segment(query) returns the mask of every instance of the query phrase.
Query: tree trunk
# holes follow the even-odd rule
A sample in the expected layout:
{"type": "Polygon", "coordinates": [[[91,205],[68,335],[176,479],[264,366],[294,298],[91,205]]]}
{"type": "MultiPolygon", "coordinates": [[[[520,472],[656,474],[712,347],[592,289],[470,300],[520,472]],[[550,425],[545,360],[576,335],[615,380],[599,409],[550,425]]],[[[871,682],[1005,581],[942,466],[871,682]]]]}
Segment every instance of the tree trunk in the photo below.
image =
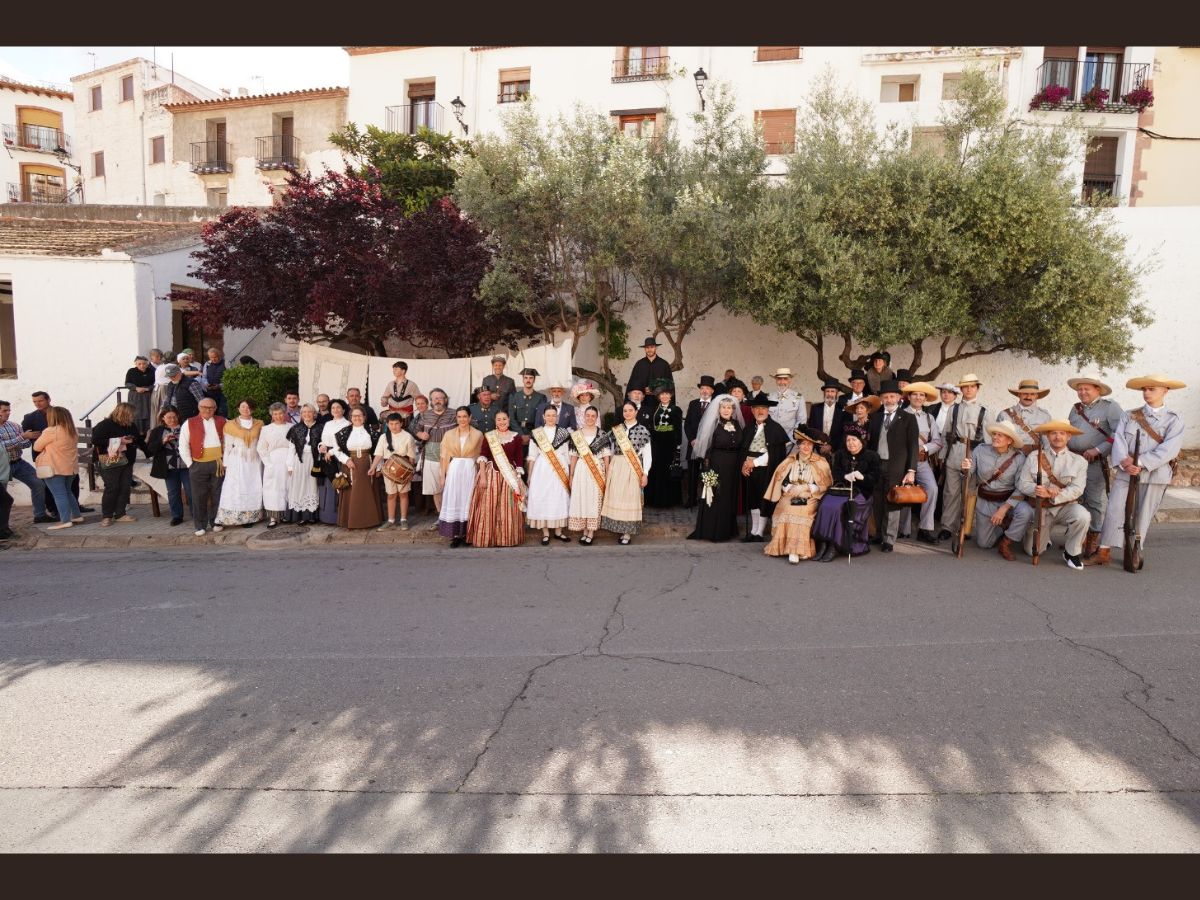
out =
{"type": "Polygon", "coordinates": [[[620,386],[614,377],[609,377],[599,372],[577,366],[573,366],[572,371],[574,375],[590,379],[614,398],[614,406],[619,411],[624,396],[620,386]]]}

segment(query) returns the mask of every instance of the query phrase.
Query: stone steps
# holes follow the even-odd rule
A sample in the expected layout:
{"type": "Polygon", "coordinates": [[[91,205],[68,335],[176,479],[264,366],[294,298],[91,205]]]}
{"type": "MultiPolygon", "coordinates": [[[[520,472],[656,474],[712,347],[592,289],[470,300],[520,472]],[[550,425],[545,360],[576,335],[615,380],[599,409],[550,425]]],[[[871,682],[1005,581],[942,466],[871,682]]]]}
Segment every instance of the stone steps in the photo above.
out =
{"type": "Polygon", "coordinates": [[[281,366],[294,367],[298,366],[298,342],[287,337],[281,339],[272,350],[270,356],[264,361],[263,365],[276,367],[281,366]]]}

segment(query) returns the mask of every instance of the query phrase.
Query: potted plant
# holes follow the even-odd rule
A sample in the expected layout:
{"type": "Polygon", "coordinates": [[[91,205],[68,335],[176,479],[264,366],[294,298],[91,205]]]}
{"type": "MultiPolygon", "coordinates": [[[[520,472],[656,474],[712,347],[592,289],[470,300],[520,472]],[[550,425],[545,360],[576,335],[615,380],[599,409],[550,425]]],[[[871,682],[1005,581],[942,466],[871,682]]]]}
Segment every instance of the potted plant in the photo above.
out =
{"type": "Polygon", "coordinates": [[[1152,91],[1144,87],[1139,87],[1123,95],[1121,99],[1124,103],[1135,107],[1139,113],[1143,111],[1153,103],[1154,97],[1152,91]]]}
{"type": "Polygon", "coordinates": [[[1082,104],[1085,110],[1101,111],[1106,108],[1108,99],[1110,93],[1108,89],[1103,88],[1098,85],[1095,85],[1085,93],[1081,99],[1082,104]]]}
{"type": "Polygon", "coordinates": [[[1062,85],[1052,84],[1045,87],[1032,97],[1030,109],[1058,108],[1071,92],[1070,88],[1062,85]]]}

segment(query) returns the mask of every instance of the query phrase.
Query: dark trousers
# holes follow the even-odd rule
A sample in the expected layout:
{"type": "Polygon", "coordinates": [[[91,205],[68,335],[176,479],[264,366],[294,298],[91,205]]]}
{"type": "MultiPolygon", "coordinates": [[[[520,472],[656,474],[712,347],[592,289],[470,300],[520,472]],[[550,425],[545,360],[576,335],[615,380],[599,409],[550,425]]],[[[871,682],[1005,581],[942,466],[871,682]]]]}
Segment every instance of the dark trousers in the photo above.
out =
{"type": "Polygon", "coordinates": [[[689,460],[688,478],[687,482],[688,486],[687,491],[688,495],[687,504],[687,508],[694,508],[697,503],[699,484],[699,478],[702,460],[697,459],[689,460]]]}
{"type": "Polygon", "coordinates": [[[218,462],[193,462],[188,472],[191,488],[193,521],[197,531],[211,527],[217,514],[223,477],[217,475],[218,462]]]}
{"type": "Polygon", "coordinates": [[[131,492],[133,465],[128,463],[125,465],[106,468],[100,467],[100,474],[103,481],[103,492],[101,505],[102,517],[107,518],[120,518],[126,514],[131,492]]]}
{"type": "Polygon", "coordinates": [[[168,470],[164,480],[166,485],[169,508],[173,519],[184,519],[184,508],[181,493],[181,489],[187,493],[188,497],[189,513],[193,507],[189,473],[187,468],[168,470]]]}
{"type": "Polygon", "coordinates": [[[0,533],[8,532],[10,528],[10,513],[14,502],[7,488],[8,482],[0,482],[0,533]]]}

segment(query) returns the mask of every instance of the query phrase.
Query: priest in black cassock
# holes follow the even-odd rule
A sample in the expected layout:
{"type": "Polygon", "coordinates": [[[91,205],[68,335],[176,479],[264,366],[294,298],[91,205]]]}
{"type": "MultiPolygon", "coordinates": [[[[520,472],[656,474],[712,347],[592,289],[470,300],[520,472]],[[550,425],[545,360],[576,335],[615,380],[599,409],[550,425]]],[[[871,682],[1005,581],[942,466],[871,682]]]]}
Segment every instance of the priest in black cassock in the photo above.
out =
{"type": "Polygon", "coordinates": [[[669,363],[657,355],[657,348],[661,345],[655,341],[654,337],[647,337],[643,344],[645,357],[635,363],[626,386],[626,394],[635,388],[642,391],[649,397],[650,393],[650,387],[661,381],[667,381],[674,392],[673,375],[669,363]]]}
{"type": "Polygon", "coordinates": [[[780,425],[769,416],[769,411],[777,402],[761,395],[748,401],[755,421],[748,423],[742,433],[740,442],[741,470],[744,479],[745,501],[752,522],[742,542],[765,541],[763,531],[773,515],[775,504],[764,498],[776,470],[785,458],[790,437],[780,425]]]}

